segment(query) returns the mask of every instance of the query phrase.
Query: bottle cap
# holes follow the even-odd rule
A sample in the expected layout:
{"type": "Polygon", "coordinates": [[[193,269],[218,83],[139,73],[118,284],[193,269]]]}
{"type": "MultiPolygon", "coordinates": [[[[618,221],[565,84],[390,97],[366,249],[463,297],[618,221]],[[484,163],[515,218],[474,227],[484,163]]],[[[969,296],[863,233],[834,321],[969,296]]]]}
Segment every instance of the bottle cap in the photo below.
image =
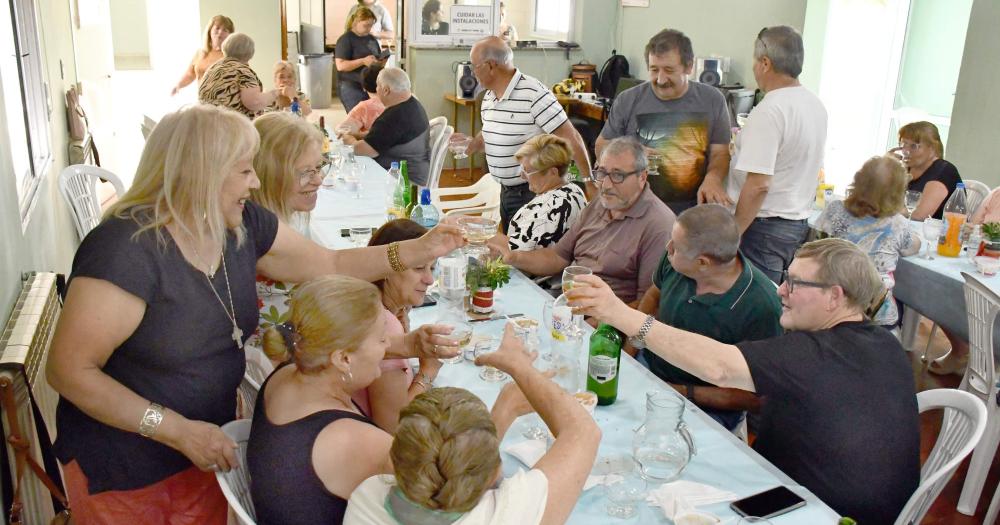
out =
{"type": "Polygon", "coordinates": [[[399,162],[395,161],[392,161],[390,165],[390,169],[399,169],[399,162]]]}
{"type": "Polygon", "coordinates": [[[956,189],[960,189],[958,188],[964,189],[965,187],[964,183],[962,182],[958,182],[956,185],[956,189]]]}
{"type": "Polygon", "coordinates": [[[431,202],[431,196],[429,188],[423,188],[420,193],[420,205],[429,205],[431,202]]]}

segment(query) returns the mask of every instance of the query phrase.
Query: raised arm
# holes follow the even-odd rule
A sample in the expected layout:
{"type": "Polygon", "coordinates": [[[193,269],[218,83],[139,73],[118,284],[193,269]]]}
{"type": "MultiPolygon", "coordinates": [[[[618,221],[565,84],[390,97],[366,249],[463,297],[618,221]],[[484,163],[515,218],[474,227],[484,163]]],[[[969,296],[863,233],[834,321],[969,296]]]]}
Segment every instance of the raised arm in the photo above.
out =
{"type": "Polygon", "coordinates": [[[570,264],[570,261],[564,259],[551,247],[540,248],[528,251],[510,251],[509,246],[503,256],[505,262],[519,269],[535,275],[544,276],[553,275],[561,271],[570,264]]]}
{"type": "Polygon", "coordinates": [[[587,181],[588,195],[596,195],[596,187],[592,181],[590,181],[592,167],[586,147],[582,137],[569,120],[567,120],[552,133],[562,138],[568,142],[572,150],[573,158],[582,178],[587,181]]]}
{"type": "Polygon", "coordinates": [[[196,62],[200,60],[205,51],[199,50],[186,69],[180,80],[178,82],[171,90],[171,96],[176,95],[180,90],[189,85],[197,78],[195,68],[196,62]]]}
{"type": "Polygon", "coordinates": [[[262,92],[259,86],[248,86],[240,88],[240,96],[242,104],[252,111],[260,111],[272,104],[276,100],[278,96],[283,94],[290,98],[295,97],[295,90],[291,87],[287,87],[283,89],[277,88],[262,92]]]}

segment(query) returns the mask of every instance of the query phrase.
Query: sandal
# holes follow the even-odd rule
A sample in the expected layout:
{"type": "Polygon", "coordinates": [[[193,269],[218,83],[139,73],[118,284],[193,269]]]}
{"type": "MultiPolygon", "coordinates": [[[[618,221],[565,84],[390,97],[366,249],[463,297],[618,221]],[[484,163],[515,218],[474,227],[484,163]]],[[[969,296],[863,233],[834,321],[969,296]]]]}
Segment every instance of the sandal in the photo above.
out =
{"type": "Polygon", "coordinates": [[[954,374],[963,375],[968,364],[968,354],[957,358],[951,358],[949,354],[941,358],[932,362],[928,366],[928,371],[936,375],[949,375],[954,374]]]}

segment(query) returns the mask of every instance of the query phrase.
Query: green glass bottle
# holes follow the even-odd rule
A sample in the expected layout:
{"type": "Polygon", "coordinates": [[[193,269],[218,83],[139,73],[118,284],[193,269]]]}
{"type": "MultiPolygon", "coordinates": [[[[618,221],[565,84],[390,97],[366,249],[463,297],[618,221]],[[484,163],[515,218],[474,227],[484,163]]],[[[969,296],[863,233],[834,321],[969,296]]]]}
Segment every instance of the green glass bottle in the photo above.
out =
{"type": "Polygon", "coordinates": [[[407,161],[401,159],[400,164],[400,175],[399,183],[396,190],[404,205],[404,210],[405,214],[403,218],[407,218],[412,211],[412,209],[415,203],[414,194],[414,188],[408,176],[408,172],[407,161]]]}
{"type": "Polygon", "coordinates": [[[587,390],[597,393],[598,405],[609,405],[614,403],[617,397],[620,359],[624,341],[623,334],[610,325],[601,323],[590,337],[587,382],[587,390]]]}
{"type": "Polygon", "coordinates": [[[582,182],[582,178],[579,169],[576,164],[574,160],[572,160],[568,169],[569,177],[570,182],[582,182]]]}

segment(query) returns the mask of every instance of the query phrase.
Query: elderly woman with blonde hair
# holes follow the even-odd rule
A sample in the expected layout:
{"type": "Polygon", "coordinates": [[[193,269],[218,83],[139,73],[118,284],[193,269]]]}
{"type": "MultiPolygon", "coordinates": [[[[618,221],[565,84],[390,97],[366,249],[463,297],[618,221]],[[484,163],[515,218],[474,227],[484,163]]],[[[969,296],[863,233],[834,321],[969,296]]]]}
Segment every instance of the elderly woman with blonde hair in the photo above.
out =
{"type": "MultiPolygon", "coordinates": [[[[296,93],[294,97],[299,103],[299,111],[302,116],[308,116],[312,111],[310,100],[304,93],[297,88],[297,78],[293,64],[285,60],[281,60],[275,63],[273,74],[273,79],[276,89],[283,90],[290,86],[296,93]]],[[[285,96],[287,95],[280,94],[271,105],[267,106],[269,111],[273,111],[290,110],[294,99],[285,96]]]]}
{"type": "Polygon", "coordinates": [[[249,65],[249,61],[254,57],[255,47],[253,40],[245,33],[233,33],[226,38],[222,45],[223,58],[211,66],[206,72],[199,87],[199,102],[230,108],[252,119],[262,112],[282,95],[290,99],[296,94],[294,85],[289,85],[264,92],[259,78],[249,65]]]}
{"type": "MultiPolygon", "coordinates": [[[[437,228],[418,240],[353,250],[329,251],[303,238],[269,212],[247,199],[259,183],[252,164],[260,138],[247,118],[223,108],[200,104],[166,115],[147,140],[132,187],[82,242],[74,259],[66,298],[50,350],[46,378],[61,396],[56,418],[56,453],[64,468],[67,492],[76,518],[82,522],[104,522],[128,515],[133,523],[160,523],[182,518],[191,523],[226,523],[226,504],[212,472],[238,467],[234,443],[219,428],[236,415],[236,390],[246,368],[242,347],[257,324],[255,277],[258,273],[287,282],[301,282],[323,275],[341,273],[372,281],[426,263],[462,245],[461,236],[453,227],[437,228]]],[[[437,355],[445,338],[431,336],[421,339],[393,340],[390,349],[397,356],[437,355]]]]}
{"type": "Polygon", "coordinates": [[[816,222],[815,229],[831,236],[848,240],[859,246],[872,260],[888,291],[880,307],[873,317],[875,323],[891,328],[895,326],[899,318],[897,306],[891,294],[894,283],[893,274],[900,256],[908,256],[917,253],[920,247],[920,238],[909,226],[909,221],[900,213],[904,208],[904,196],[909,177],[899,160],[890,156],[870,158],[855,175],[845,200],[829,202],[816,222]]]}
{"type": "Polygon", "coordinates": [[[368,478],[351,494],[344,524],[453,523],[457,525],[486,524],[561,524],[566,522],[578,499],[594,461],[601,434],[595,422],[576,399],[532,367],[532,356],[526,352],[508,325],[499,350],[477,358],[477,364],[495,367],[511,375],[515,383],[505,386],[490,412],[481,400],[468,391],[456,388],[437,388],[419,396],[402,411],[397,431],[389,452],[394,474],[380,474],[368,478]],[[498,445],[514,418],[533,409],[539,413],[555,437],[554,443],[532,469],[503,479],[498,445]]]}
{"type": "Polygon", "coordinates": [[[182,89],[196,80],[200,81],[209,67],[224,57],[221,48],[226,38],[235,31],[234,23],[230,18],[223,15],[216,15],[210,20],[205,29],[205,42],[204,47],[198,50],[179,82],[172,88],[171,95],[175,95],[182,89]]]}
{"type": "Polygon", "coordinates": [[[518,210],[511,220],[506,239],[501,233],[490,242],[507,242],[511,250],[529,251],[555,244],[576,221],[587,203],[585,193],[580,186],[567,180],[567,173],[572,160],[572,153],[568,142],[556,135],[544,134],[528,139],[514,155],[521,165],[520,177],[527,181],[530,191],[536,195],[532,200],[518,210]]]}

